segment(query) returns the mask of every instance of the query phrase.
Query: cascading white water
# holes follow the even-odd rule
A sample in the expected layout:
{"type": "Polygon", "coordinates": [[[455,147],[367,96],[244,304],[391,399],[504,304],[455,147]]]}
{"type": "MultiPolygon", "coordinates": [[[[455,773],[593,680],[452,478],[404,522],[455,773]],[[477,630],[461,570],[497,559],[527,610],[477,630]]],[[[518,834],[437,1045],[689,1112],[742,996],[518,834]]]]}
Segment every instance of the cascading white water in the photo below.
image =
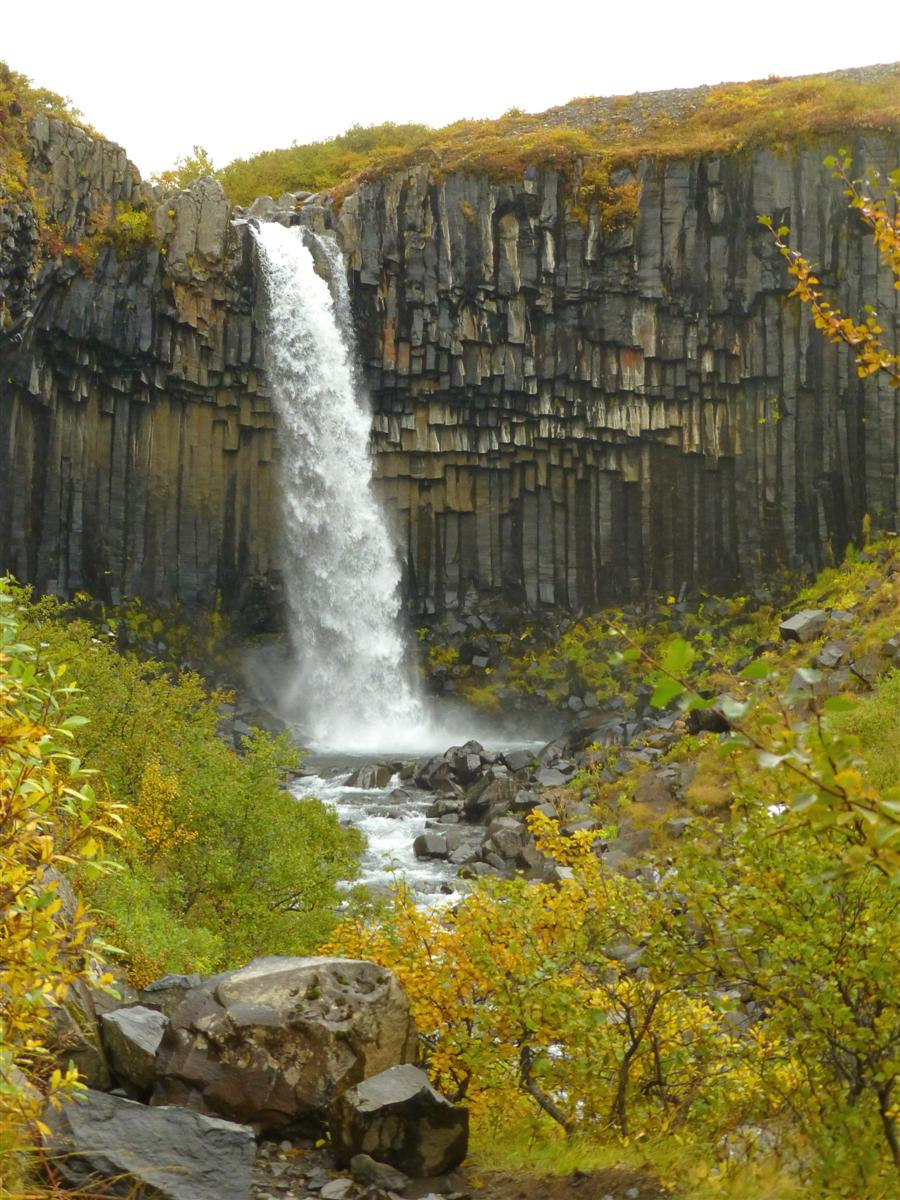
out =
{"type": "Polygon", "coordinates": [[[268,368],[280,426],[282,506],[285,524],[284,572],[294,645],[299,664],[297,696],[313,741],[319,746],[359,751],[401,749],[421,741],[424,718],[421,701],[403,671],[404,646],[398,622],[400,569],[384,517],[374,496],[368,443],[371,419],[367,399],[358,386],[352,362],[347,285],[340,252],[333,240],[302,228],[267,222],[254,231],[266,279],[269,303],[268,368]],[[335,296],[316,270],[309,242],[330,265],[335,296]]]}

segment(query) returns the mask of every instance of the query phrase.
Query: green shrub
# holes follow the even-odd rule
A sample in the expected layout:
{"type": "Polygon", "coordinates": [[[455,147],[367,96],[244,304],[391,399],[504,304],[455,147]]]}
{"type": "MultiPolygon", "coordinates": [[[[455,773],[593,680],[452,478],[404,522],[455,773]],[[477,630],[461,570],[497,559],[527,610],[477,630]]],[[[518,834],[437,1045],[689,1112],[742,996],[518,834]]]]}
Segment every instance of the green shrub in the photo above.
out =
{"type": "Polygon", "coordinates": [[[859,751],[866,762],[868,775],[875,787],[882,791],[900,784],[900,670],[894,669],[879,682],[872,693],[860,699],[852,711],[833,717],[834,726],[843,733],[853,735],[858,739],[859,751]]]}
{"type": "Polygon", "coordinates": [[[133,258],[145,247],[155,242],[155,232],[152,219],[146,211],[121,205],[107,232],[107,237],[114,248],[119,262],[124,262],[133,258]]]}
{"type": "Polygon", "coordinates": [[[611,173],[647,157],[665,159],[705,153],[728,154],[752,145],[783,145],[816,134],[836,133],[850,126],[893,130],[900,119],[900,78],[896,74],[862,84],[826,76],[813,79],[778,79],[721,85],[698,97],[694,105],[679,116],[634,112],[635,100],[623,96],[618,114],[613,103],[605,120],[589,116],[590,99],[572,102],[550,124],[546,114],[526,114],[513,108],[498,119],[458,121],[439,129],[390,123],[364,128],[357,126],[330,140],[266,151],[231,163],[217,173],[232,201],[248,205],[257,195],[299,190],[330,191],[340,198],[361,181],[419,164],[427,164],[436,176],[456,171],[485,174],[499,180],[520,178],[527,166],[542,165],[559,169],[570,183],[571,216],[584,222],[596,205],[604,232],[612,232],[630,223],[636,215],[640,191],[635,181],[611,183],[611,173]]]}
{"type": "Polygon", "coordinates": [[[198,674],[168,674],[162,666],[122,654],[87,621],[66,619],[66,609],[48,598],[22,606],[23,631],[43,648],[42,661],[66,665],[82,690],[74,709],[88,721],[76,731],[76,749],[83,763],[99,772],[111,797],[127,805],[122,848],[116,853],[124,869],[107,879],[81,881],[92,903],[103,912],[109,941],[120,948],[133,979],[139,984],[166,970],[214,970],[232,966],[261,953],[306,953],[329,931],[340,900],[339,881],[353,877],[363,840],[356,830],[342,830],[333,812],[314,799],[298,801],[284,790],[285,772],[297,766],[297,753],[287,740],[256,732],[240,756],[216,734],[222,693],[208,693],[198,674]]]}

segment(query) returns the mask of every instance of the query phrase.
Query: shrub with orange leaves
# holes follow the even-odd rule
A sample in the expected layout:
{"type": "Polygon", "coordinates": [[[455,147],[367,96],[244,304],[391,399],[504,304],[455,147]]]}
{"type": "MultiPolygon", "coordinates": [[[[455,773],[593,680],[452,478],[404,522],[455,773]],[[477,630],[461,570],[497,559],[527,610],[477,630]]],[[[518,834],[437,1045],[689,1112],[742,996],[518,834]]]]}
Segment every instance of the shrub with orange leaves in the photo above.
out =
{"type": "Polygon", "coordinates": [[[341,926],[324,951],[371,958],[394,970],[410,997],[429,1071],[436,1085],[451,1097],[466,1098],[483,1117],[499,1119],[534,1104],[567,1131],[600,1126],[625,1137],[651,1121],[657,1129],[684,1122],[701,1090],[731,1099],[717,1110],[753,1109],[755,1090],[740,1061],[743,1050],[724,1028],[715,1007],[701,996],[691,994],[673,967],[663,935],[672,918],[664,899],[632,880],[605,869],[592,848],[592,833],[563,837],[552,820],[535,813],[529,820],[540,850],[563,866],[559,883],[530,883],[523,879],[483,882],[455,909],[439,918],[416,908],[408,891],[399,890],[392,919],[373,927],[355,921],[341,926]]]}
{"type": "MultiPolygon", "coordinates": [[[[864,379],[879,372],[887,374],[893,387],[900,387],[900,355],[881,340],[884,330],[874,306],[866,305],[864,320],[858,321],[833,306],[820,289],[820,280],[813,265],[798,251],[790,247],[787,240],[790,230],[785,224],[775,228],[771,217],[763,215],[757,219],[772,233],[776,246],[788,264],[788,273],[796,280],[790,296],[798,298],[810,308],[815,326],[829,342],[848,345],[854,354],[859,378],[864,379]]],[[[887,189],[884,194],[877,194],[883,183],[877,172],[872,172],[864,180],[851,177],[852,161],[847,151],[842,149],[839,157],[829,156],[823,163],[841,183],[850,208],[855,211],[870,233],[882,264],[893,274],[893,288],[900,291],[900,169],[893,171],[887,179],[887,189]]]]}

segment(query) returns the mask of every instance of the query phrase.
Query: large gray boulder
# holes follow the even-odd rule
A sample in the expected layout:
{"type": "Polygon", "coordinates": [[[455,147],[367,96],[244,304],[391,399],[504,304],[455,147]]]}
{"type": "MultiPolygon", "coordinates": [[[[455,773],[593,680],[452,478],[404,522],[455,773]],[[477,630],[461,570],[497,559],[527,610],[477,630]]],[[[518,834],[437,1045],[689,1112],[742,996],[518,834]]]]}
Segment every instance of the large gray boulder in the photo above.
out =
{"type": "Polygon", "coordinates": [[[169,1019],[161,1011],[137,1005],[101,1014],[101,1028],[109,1062],[116,1080],[140,1100],[150,1095],[155,1081],[155,1056],[169,1019]]]}
{"type": "Polygon", "coordinates": [[[191,974],[167,974],[153,981],[143,988],[139,995],[140,1002],[143,1006],[161,1011],[165,1016],[170,1017],[181,1003],[189,991],[205,982],[203,976],[197,973],[191,974]]]}
{"type": "Polygon", "coordinates": [[[253,1125],[258,1131],[273,1131],[293,1124],[323,1120],[332,1101],[347,1088],[390,1067],[415,1059],[416,1033],[407,998],[391,972],[372,963],[345,959],[269,957],[255,960],[248,967],[213,978],[189,993],[175,1012],[158,1049],[153,1104],[176,1104],[253,1125]]]}
{"type": "Polygon", "coordinates": [[[368,1155],[380,1162],[388,1163],[408,1175],[417,1177],[437,1175],[453,1169],[465,1158],[468,1142],[468,1110],[452,1104],[432,1087],[423,1071],[409,1064],[394,1067],[357,1085],[342,1094],[333,1105],[329,1125],[333,1151],[338,1166],[345,1166],[359,1154],[368,1155]]]}
{"type": "Polygon", "coordinates": [[[103,1181],[103,1195],[132,1196],[138,1184],[143,1200],[249,1200],[252,1168],[256,1146],[252,1129],[178,1108],[146,1106],[95,1091],[87,1091],[82,1100],[65,1103],[60,1111],[49,1110],[45,1117],[50,1133],[45,1145],[54,1169],[67,1185],[82,1188],[103,1181]]]}

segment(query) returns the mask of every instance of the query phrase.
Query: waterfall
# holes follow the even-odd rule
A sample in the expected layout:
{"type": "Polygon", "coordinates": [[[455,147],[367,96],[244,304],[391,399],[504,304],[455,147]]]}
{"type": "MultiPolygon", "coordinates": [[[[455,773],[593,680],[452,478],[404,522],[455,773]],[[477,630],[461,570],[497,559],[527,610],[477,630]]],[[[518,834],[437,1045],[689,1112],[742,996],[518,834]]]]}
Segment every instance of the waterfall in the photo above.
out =
{"type": "Polygon", "coordinates": [[[403,671],[404,641],[398,625],[400,566],[372,486],[372,469],[368,446],[372,413],[354,371],[349,299],[342,257],[334,240],[305,229],[266,222],[254,231],[266,281],[269,302],[268,369],[279,427],[282,509],[285,532],[284,571],[293,646],[298,660],[297,695],[307,730],[318,747],[361,751],[398,749],[417,741],[424,721],[421,701],[403,671]],[[316,272],[312,250],[329,267],[331,286],[316,272]]]}

